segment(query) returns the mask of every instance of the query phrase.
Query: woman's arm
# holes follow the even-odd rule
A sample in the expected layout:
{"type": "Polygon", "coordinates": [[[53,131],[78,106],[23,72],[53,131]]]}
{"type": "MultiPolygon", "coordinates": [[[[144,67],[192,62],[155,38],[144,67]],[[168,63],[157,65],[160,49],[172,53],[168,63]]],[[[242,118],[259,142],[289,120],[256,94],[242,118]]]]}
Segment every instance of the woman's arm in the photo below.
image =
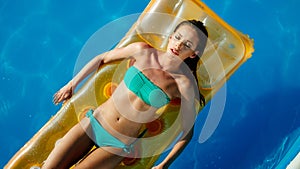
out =
{"type": "Polygon", "coordinates": [[[181,123],[183,133],[182,136],[181,140],[177,142],[165,159],[157,166],[152,168],[153,169],[164,169],[169,167],[181,153],[193,137],[194,124],[195,120],[195,111],[191,111],[196,109],[190,108],[194,106],[194,104],[190,105],[185,105],[190,107],[186,109],[185,109],[181,107],[181,111],[180,113],[182,116],[182,125],[181,123]]]}
{"type": "Polygon", "coordinates": [[[183,133],[181,140],[177,142],[165,159],[157,166],[153,167],[153,169],[161,169],[168,168],[172,163],[180,154],[184,149],[188,143],[189,143],[193,136],[194,124],[196,118],[195,99],[194,101],[195,96],[195,92],[192,87],[190,81],[186,79],[180,81],[182,82],[178,84],[181,95],[181,105],[180,109],[181,121],[181,126],[183,133]]]}
{"type": "Polygon", "coordinates": [[[152,168],[153,169],[167,169],[175,160],[181,153],[190,141],[192,139],[193,133],[193,127],[188,134],[181,140],[176,143],[170,152],[164,160],[158,165],[152,168]]]}
{"type": "Polygon", "coordinates": [[[56,105],[57,104],[65,100],[70,98],[72,96],[73,92],[77,85],[91,73],[95,71],[100,65],[101,64],[109,63],[114,61],[132,57],[136,54],[135,53],[141,49],[142,43],[134,43],[122,48],[116,48],[108,52],[106,52],[102,54],[95,57],[84,66],[75,77],[71,80],[62,88],[57,92],[54,95],[53,101],[56,105]]]}

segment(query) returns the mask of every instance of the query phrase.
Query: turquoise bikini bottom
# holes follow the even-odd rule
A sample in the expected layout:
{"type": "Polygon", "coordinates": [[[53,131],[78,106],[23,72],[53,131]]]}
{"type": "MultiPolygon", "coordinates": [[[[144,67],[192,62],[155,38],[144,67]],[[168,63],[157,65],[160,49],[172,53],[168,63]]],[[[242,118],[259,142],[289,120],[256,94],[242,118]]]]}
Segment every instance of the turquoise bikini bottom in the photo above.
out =
{"type": "MultiPolygon", "coordinates": [[[[134,143],[139,139],[137,139],[132,143],[128,145],[124,143],[117,138],[112,135],[103,128],[102,126],[93,115],[93,110],[89,110],[86,114],[86,118],[87,116],[90,120],[90,123],[92,127],[95,138],[94,142],[95,142],[96,145],[100,147],[111,147],[122,148],[124,152],[129,153],[133,150],[134,146],[134,143]]],[[[145,134],[146,130],[145,130],[137,137],[140,138],[145,134]]]]}

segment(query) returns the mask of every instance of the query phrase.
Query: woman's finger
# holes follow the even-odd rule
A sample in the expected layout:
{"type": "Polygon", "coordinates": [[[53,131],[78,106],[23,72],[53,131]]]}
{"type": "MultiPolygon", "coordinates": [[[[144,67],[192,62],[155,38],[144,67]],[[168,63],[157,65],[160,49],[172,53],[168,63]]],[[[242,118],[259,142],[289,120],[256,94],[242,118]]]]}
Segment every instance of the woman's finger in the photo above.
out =
{"type": "Polygon", "coordinates": [[[65,94],[64,95],[64,100],[69,98],[70,96],[70,92],[69,92],[65,94]]]}
{"type": "Polygon", "coordinates": [[[69,99],[72,95],[71,91],[72,92],[73,91],[66,90],[63,88],[61,89],[57,92],[54,94],[53,99],[53,103],[56,104],[57,104],[63,101],[64,100],[69,99]]]}
{"type": "Polygon", "coordinates": [[[58,99],[59,99],[58,95],[55,95],[54,99],[53,100],[54,104],[58,104],[58,99]]]}
{"type": "Polygon", "coordinates": [[[63,99],[64,94],[60,92],[59,91],[55,98],[55,104],[56,104],[60,103],[63,99]]]}

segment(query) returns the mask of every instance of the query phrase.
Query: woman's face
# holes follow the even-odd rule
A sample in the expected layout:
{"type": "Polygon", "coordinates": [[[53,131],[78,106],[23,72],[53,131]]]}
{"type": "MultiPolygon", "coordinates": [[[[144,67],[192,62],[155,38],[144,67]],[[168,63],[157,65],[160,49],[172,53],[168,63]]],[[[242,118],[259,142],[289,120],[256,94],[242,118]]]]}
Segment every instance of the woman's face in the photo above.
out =
{"type": "Polygon", "coordinates": [[[175,55],[179,57],[183,60],[189,57],[197,57],[194,55],[198,53],[199,52],[195,51],[199,42],[199,38],[197,33],[194,27],[190,26],[191,25],[183,24],[185,25],[181,25],[171,36],[167,47],[167,52],[173,55],[175,55]]]}

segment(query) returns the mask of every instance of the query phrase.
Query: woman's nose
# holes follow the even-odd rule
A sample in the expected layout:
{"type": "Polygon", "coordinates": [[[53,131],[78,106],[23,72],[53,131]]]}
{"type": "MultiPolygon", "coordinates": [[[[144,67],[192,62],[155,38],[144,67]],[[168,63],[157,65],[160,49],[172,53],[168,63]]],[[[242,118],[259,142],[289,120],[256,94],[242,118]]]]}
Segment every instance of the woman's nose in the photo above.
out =
{"type": "Polygon", "coordinates": [[[179,42],[176,42],[175,47],[176,49],[180,49],[183,43],[181,41],[177,41],[179,42]]]}

